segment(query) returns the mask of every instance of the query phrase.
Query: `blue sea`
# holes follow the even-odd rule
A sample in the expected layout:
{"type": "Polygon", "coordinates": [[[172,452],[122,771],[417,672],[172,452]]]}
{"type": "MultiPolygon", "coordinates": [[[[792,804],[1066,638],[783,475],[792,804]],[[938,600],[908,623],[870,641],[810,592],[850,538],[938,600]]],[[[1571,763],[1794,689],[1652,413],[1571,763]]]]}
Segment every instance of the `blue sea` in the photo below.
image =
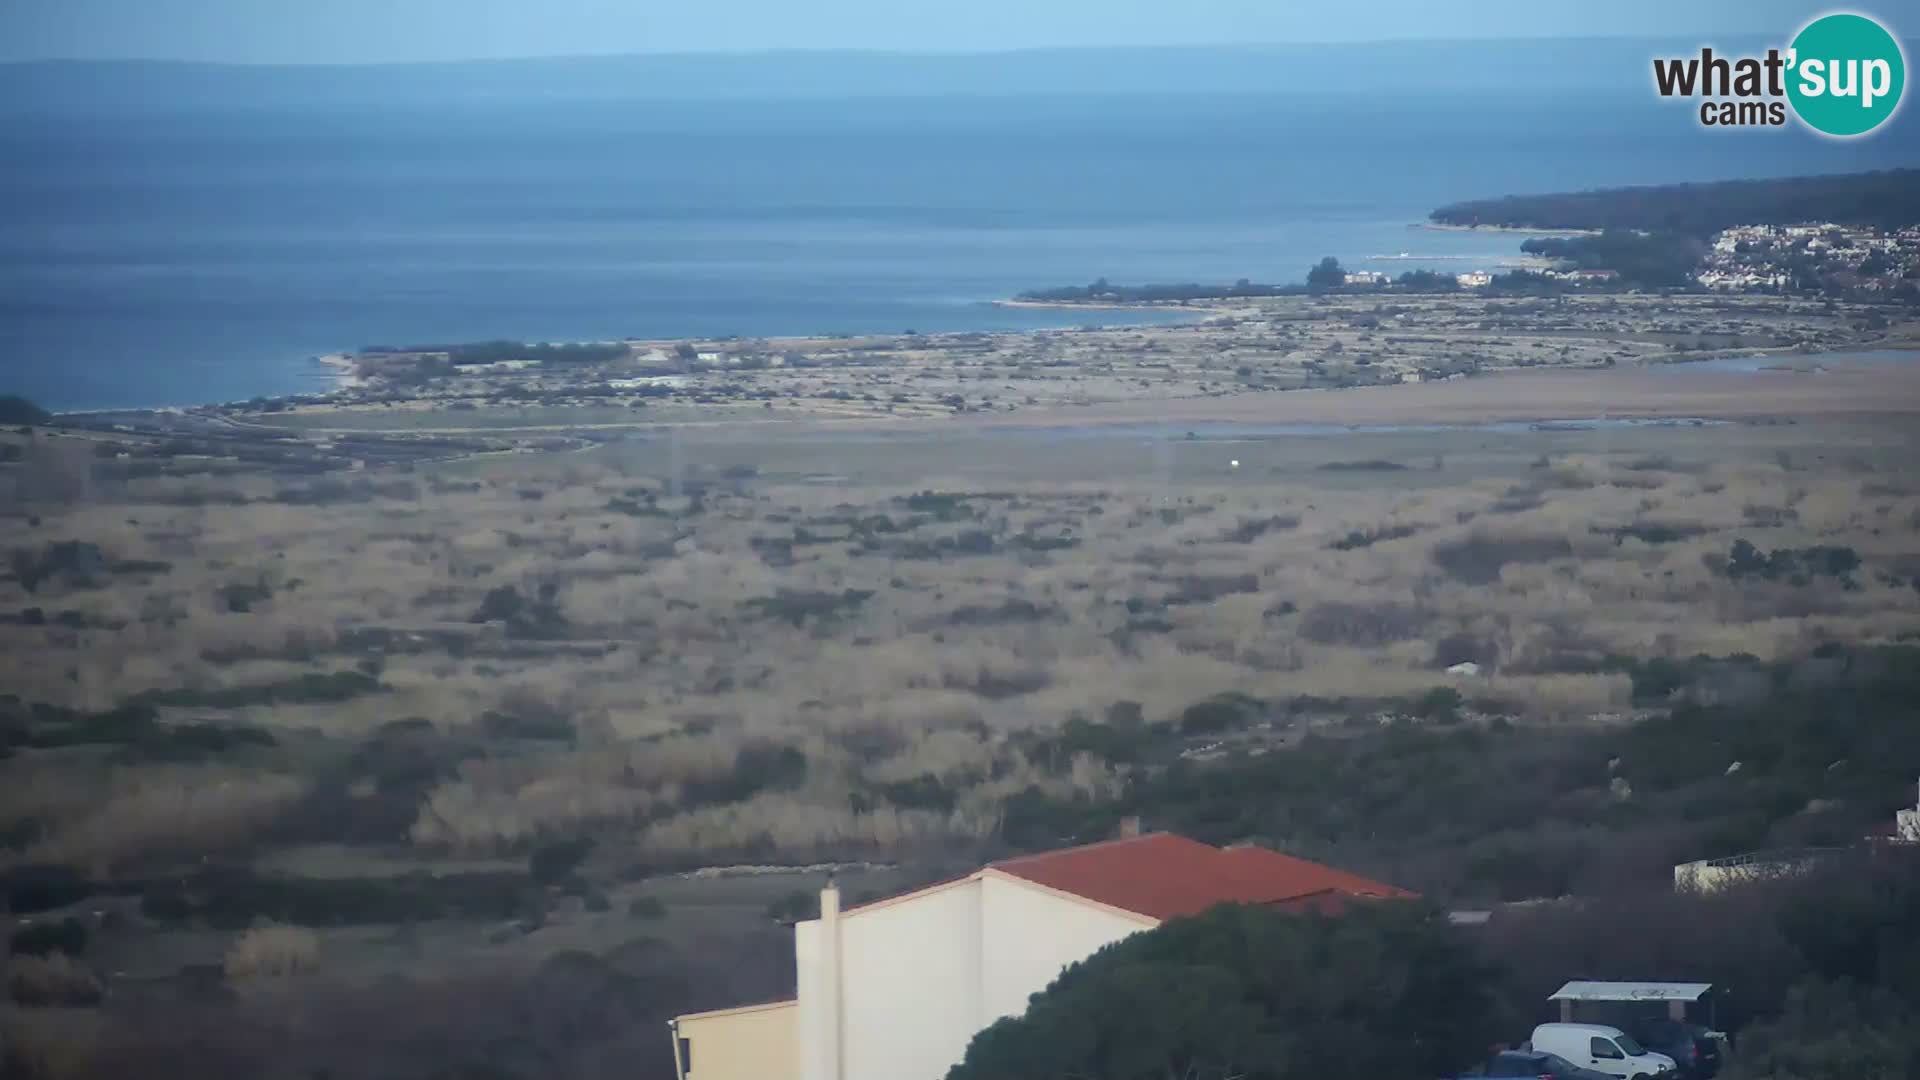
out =
{"type": "Polygon", "coordinates": [[[1298,281],[1320,256],[1397,273],[1420,261],[1375,261],[1380,254],[1468,256],[1426,264],[1456,270],[1517,255],[1518,237],[1413,229],[1436,205],[1463,198],[1632,184],[1849,171],[1920,163],[1911,124],[1886,136],[1837,143],[1794,132],[1708,133],[1661,103],[1516,100],[1513,96],[1447,100],[1177,96],[776,102],[469,104],[382,110],[346,106],[0,115],[0,393],[20,393],[57,410],[179,405],[312,391],[325,385],[310,356],[369,345],[494,338],[541,340],[1018,328],[1088,322],[1089,314],[992,307],[989,301],[1030,288],[1089,282],[1298,281]]]}

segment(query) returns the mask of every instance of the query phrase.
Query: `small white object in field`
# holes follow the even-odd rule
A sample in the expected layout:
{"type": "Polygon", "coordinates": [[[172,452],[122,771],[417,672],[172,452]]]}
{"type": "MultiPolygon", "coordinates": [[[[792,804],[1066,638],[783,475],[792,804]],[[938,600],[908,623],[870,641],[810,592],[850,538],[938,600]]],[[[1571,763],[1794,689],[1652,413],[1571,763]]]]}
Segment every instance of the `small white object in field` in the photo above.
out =
{"type": "Polygon", "coordinates": [[[1234,469],[1238,469],[1240,465],[1239,459],[1234,459],[1230,461],[1230,468],[1234,469]]]}
{"type": "Polygon", "coordinates": [[[1446,673],[1457,676],[1475,676],[1479,674],[1480,668],[1478,664],[1473,662],[1463,662],[1451,666],[1446,669],[1446,673]]]}

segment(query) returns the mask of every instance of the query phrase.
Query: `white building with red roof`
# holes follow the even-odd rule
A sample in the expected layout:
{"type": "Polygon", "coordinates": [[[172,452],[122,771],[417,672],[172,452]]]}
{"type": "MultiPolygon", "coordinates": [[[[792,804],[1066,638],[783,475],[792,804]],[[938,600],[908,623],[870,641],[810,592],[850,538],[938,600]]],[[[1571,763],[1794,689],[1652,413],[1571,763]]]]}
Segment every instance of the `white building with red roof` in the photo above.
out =
{"type": "Polygon", "coordinates": [[[1154,833],[995,862],[961,878],[845,910],[833,885],[822,891],[820,917],[795,924],[797,995],[792,1001],[682,1016],[673,1020],[676,1069],[683,1080],[937,1080],[961,1060],[974,1034],[1002,1017],[1017,1015],[1068,966],[1121,938],[1223,903],[1257,904],[1328,913],[1355,902],[1414,897],[1408,891],[1255,846],[1218,848],[1171,834],[1154,833]]]}

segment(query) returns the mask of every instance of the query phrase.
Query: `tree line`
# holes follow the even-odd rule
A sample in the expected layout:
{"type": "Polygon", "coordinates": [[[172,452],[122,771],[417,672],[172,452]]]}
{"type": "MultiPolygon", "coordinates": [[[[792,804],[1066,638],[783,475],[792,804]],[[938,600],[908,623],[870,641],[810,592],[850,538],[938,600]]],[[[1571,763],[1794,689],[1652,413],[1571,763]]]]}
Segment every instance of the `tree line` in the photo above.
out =
{"type": "Polygon", "coordinates": [[[1737,225],[1781,225],[1815,221],[1892,228],[1920,223],[1920,169],[1909,168],[1861,173],[1618,188],[1566,193],[1507,196],[1448,204],[1433,211],[1429,217],[1438,224],[1543,229],[1633,230],[1704,237],[1737,225]]]}

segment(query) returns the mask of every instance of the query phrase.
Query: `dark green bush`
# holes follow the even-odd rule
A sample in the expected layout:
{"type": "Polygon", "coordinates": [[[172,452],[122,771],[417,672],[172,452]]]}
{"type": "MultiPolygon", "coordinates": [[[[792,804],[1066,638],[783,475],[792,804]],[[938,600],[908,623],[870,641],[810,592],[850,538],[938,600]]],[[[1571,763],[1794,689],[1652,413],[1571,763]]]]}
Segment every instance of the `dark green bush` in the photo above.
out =
{"type": "Polygon", "coordinates": [[[1792,989],[1781,1017],[1752,1027],[1743,1036],[1727,1080],[1836,1080],[1843,1077],[1865,1080],[1903,1080],[1920,1075],[1920,1013],[1915,1003],[1888,992],[1855,983],[1809,980],[1792,989]]]}
{"type": "Polygon", "coordinates": [[[1512,537],[1484,534],[1476,534],[1461,540],[1436,544],[1432,552],[1433,561],[1443,570],[1461,582],[1469,584],[1489,584],[1498,580],[1503,567],[1510,563],[1536,563],[1571,556],[1571,544],[1563,537],[1512,537]]]}
{"type": "Polygon", "coordinates": [[[90,933],[79,920],[69,917],[56,922],[38,923],[20,928],[12,934],[9,945],[11,953],[18,955],[44,955],[55,951],[76,957],[85,953],[90,933]]]}
{"type": "Polygon", "coordinates": [[[742,606],[757,610],[768,616],[787,620],[798,628],[809,618],[821,621],[858,608],[873,595],[871,590],[848,589],[839,593],[781,588],[773,596],[746,601],[742,606]]]}
{"type": "Polygon", "coordinates": [[[1414,903],[1362,907],[1336,918],[1291,914],[1259,907],[1227,905],[1121,940],[1068,969],[1017,1017],[1002,1019],[976,1035],[947,1080],[1063,1080],[1070,1077],[1134,1080],[1175,1076],[1204,1080],[1376,1080],[1380,1077],[1441,1075],[1484,1050],[1494,1037],[1488,988],[1491,974],[1438,915],[1414,903]]]}
{"type": "Polygon", "coordinates": [[[129,705],[140,706],[231,709],[255,705],[293,704],[330,704],[385,690],[375,677],[360,671],[337,671],[329,673],[309,673],[273,683],[226,687],[203,690],[183,689],[149,691],[130,698],[129,705]]]}
{"type": "MultiPolygon", "coordinates": [[[[1136,774],[1119,797],[1091,802],[1032,790],[1015,795],[1004,808],[1003,839],[1031,849],[1100,839],[1121,816],[1138,815],[1160,827],[1219,844],[1254,836],[1292,852],[1460,898],[1511,895],[1517,876],[1464,873],[1472,860],[1505,847],[1571,870],[1564,887],[1616,890],[1633,884],[1670,889],[1672,863],[1836,836],[1861,836],[1912,802],[1912,778],[1920,773],[1920,648],[1852,649],[1845,656],[1756,666],[1772,694],[1736,705],[1690,705],[1622,729],[1573,731],[1509,726],[1498,733],[1447,726],[1392,728],[1336,738],[1308,736],[1282,753],[1232,753],[1213,761],[1178,760],[1136,774]],[[1623,802],[1609,790],[1615,775],[1631,783],[1633,797],[1623,802]],[[1544,852],[1583,848],[1592,857],[1571,862],[1544,852]],[[1816,798],[1827,808],[1815,816],[1804,812],[1816,798]]],[[[1462,707],[1447,686],[1417,706],[1437,716],[1462,707]]],[[[1233,723],[1233,710],[1214,705],[1195,716],[1202,730],[1233,723]]],[[[1717,661],[1746,673],[1744,661],[1717,661]]]]}
{"type": "Polygon", "coordinates": [[[924,774],[902,781],[876,785],[875,792],[896,807],[907,809],[924,809],[945,812],[952,810],[957,793],[954,788],[942,783],[939,777],[929,774],[924,774]]]}
{"type": "Polygon", "coordinates": [[[1144,760],[1155,741],[1155,735],[1145,722],[1137,702],[1121,702],[1110,708],[1106,722],[1090,721],[1080,716],[1071,717],[1049,744],[1062,762],[1070,761],[1073,755],[1084,752],[1117,764],[1130,764],[1144,760]]]}
{"type": "Polygon", "coordinates": [[[1383,472],[1404,471],[1410,468],[1404,464],[1382,459],[1364,459],[1364,460],[1326,462],[1318,467],[1321,471],[1334,471],[1383,472]]]}
{"type": "Polygon", "coordinates": [[[94,886],[85,876],[66,866],[37,864],[18,865],[0,873],[0,895],[4,895],[8,912],[17,915],[27,915],[62,907],[86,898],[94,893],[94,886]]]}
{"type": "Polygon", "coordinates": [[[1371,529],[1351,531],[1343,538],[1333,541],[1328,545],[1331,549],[1345,551],[1366,548],[1380,542],[1408,537],[1419,532],[1419,525],[1400,525],[1398,526],[1383,526],[1371,529]]]}
{"type": "Polygon", "coordinates": [[[1455,688],[1442,686],[1428,690],[1410,704],[1410,711],[1415,717],[1438,722],[1452,722],[1458,719],[1458,711],[1464,703],[1462,695],[1455,688]]]}
{"type": "Polygon", "coordinates": [[[592,840],[581,837],[548,841],[536,845],[530,853],[528,862],[529,874],[535,883],[544,886],[556,885],[571,877],[592,850],[592,840]]]}
{"type": "Polygon", "coordinates": [[[740,750],[729,773],[721,777],[688,782],[683,789],[683,804],[689,806],[717,804],[742,801],[764,791],[792,790],[804,784],[807,773],[807,758],[798,748],[767,743],[750,743],[740,750]]]}
{"type": "Polygon", "coordinates": [[[433,875],[424,873],[372,878],[314,878],[261,875],[243,870],[214,869],[198,873],[178,883],[153,885],[142,898],[142,911],[150,918],[163,921],[201,920],[220,929],[241,929],[263,921],[309,926],[340,926],[419,922],[458,918],[506,919],[524,914],[532,892],[530,878],[517,873],[479,872],[433,875]]]}
{"type": "Polygon", "coordinates": [[[1725,568],[1727,576],[1734,579],[1755,578],[1801,586],[1808,585],[1816,577],[1828,577],[1838,580],[1845,587],[1855,587],[1851,576],[1862,564],[1857,552],[1850,547],[1816,546],[1799,549],[1778,548],[1770,553],[1763,552],[1744,538],[1732,544],[1725,568]]]}
{"type": "Polygon", "coordinates": [[[1264,704],[1253,698],[1239,694],[1223,694],[1189,706],[1180,714],[1179,729],[1183,734],[1208,734],[1230,730],[1247,725],[1264,712],[1264,704]]]}

